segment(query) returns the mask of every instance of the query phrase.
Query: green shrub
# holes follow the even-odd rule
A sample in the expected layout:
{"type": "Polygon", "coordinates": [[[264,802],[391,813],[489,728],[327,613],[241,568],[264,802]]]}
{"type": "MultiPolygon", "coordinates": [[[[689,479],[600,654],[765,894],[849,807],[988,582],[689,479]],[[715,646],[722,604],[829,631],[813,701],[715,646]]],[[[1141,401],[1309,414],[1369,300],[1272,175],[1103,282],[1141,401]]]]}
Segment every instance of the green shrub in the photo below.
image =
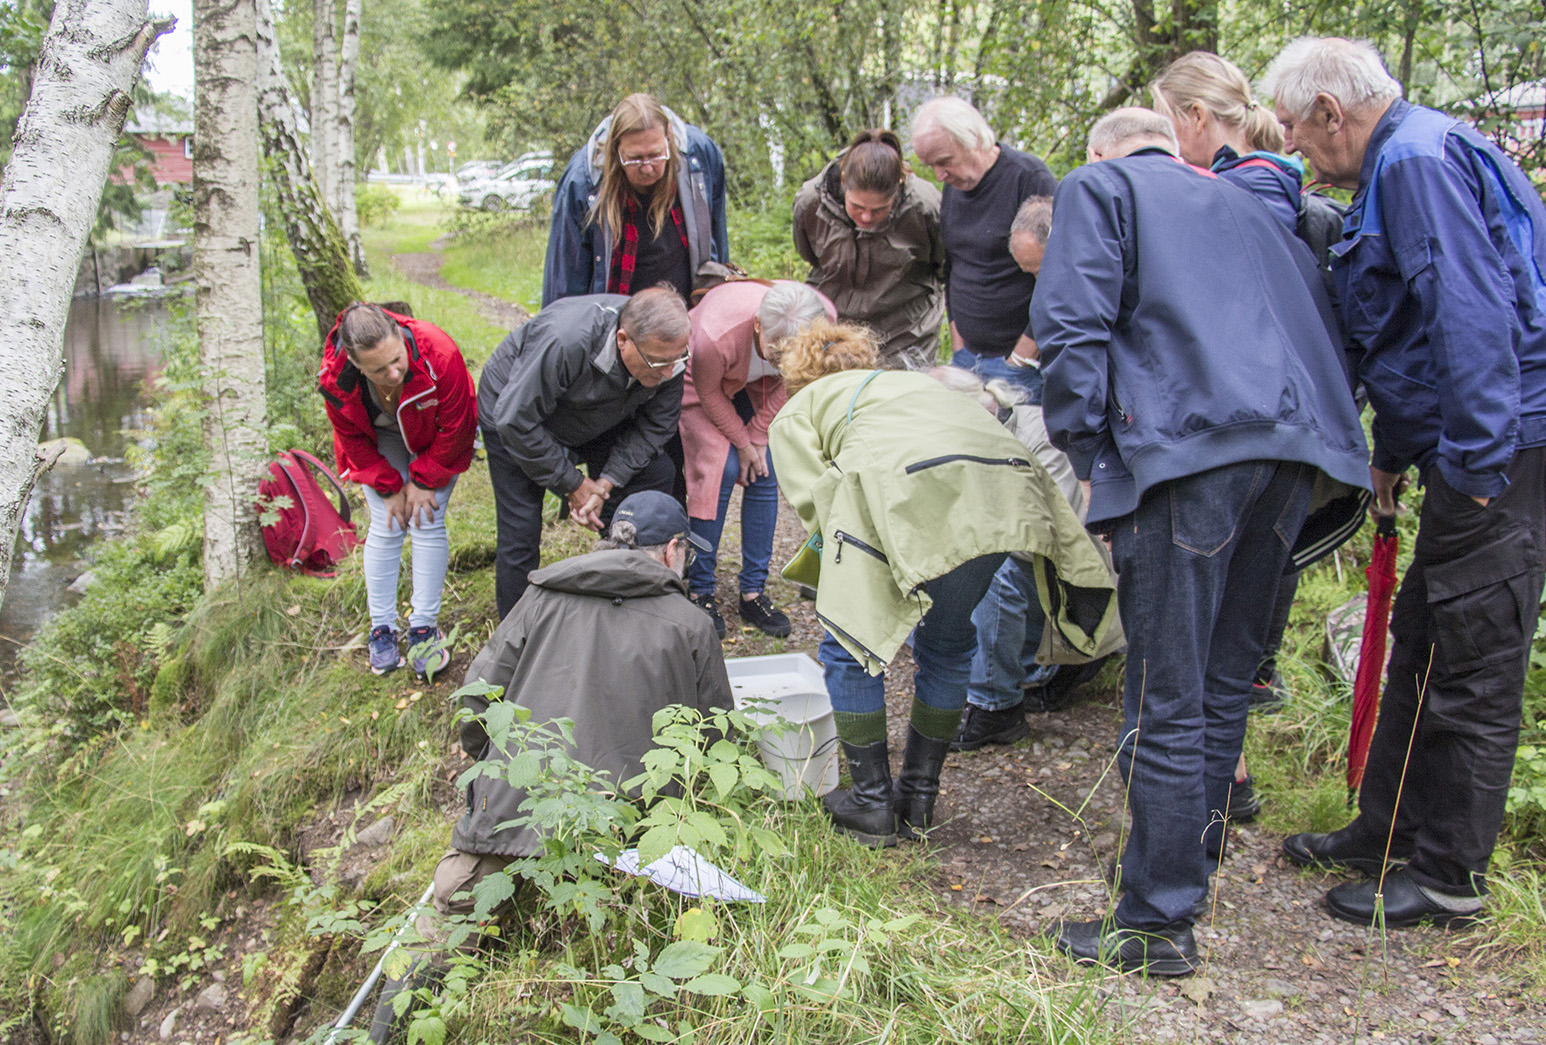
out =
{"type": "Polygon", "coordinates": [[[397,193],[386,186],[362,182],[356,185],[356,213],[361,226],[385,226],[395,217],[401,205],[401,200],[397,193]]]}

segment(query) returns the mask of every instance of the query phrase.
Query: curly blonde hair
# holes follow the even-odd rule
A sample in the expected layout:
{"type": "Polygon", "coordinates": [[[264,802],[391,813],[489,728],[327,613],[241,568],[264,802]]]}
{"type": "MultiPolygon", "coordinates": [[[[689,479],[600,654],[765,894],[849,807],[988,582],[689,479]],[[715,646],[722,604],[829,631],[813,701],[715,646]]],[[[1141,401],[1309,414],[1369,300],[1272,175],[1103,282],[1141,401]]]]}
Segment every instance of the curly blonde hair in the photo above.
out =
{"type": "Polygon", "coordinates": [[[784,384],[791,395],[822,377],[847,370],[875,368],[878,364],[878,349],[875,337],[866,327],[834,323],[824,319],[812,321],[802,332],[782,340],[777,347],[777,364],[783,376],[784,384]]]}

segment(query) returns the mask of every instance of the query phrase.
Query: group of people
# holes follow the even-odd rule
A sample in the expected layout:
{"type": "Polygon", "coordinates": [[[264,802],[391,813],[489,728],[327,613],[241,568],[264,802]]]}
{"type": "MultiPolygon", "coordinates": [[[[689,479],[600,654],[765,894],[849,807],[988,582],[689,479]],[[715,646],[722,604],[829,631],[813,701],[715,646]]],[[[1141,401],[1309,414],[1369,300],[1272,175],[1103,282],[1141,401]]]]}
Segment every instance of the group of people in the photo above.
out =
{"type": "MultiPolygon", "coordinates": [[[[1480,913],[1517,742],[1524,676],[1546,569],[1546,208],[1520,169],[1469,125],[1404,101],[1376,51],[1341,38],[1293,41],[1268,68],[1262,102],[1238,68],[1214,54],[1185,55],[1152,85],[1153,108],[1120,108],[1091,128],[1087,163],[1057,183],[1041,161],[998,140],[966,100],[933,99],[913,119],[912,150],[945,187],[912,176],[896,135],[867,130],[798,193],[794,242],[812,266],[808,282],[729,280],[687,305],[706,262],[724,262],[723,159],[712,142],[643,95],[627,98],[572,160],[558,189],[541,312],[494,351],[476,393],[428,325],[365,305],[345,313],[329,343],[323,383],[349,474],[372,486],[372,528],[434,526],[481,424],[498,508],[498,631],[470,672],[528,707],[544,690],[533,661],[580,671],[574,648],[552,661],[540,642],[609,643],[613,661],[656,657],[688,642],[666,692],[685,703],[724,703],[724,665],[701,641],[724,626],[714,601],[713,557],[733,487],[744,487],[740,617],[776,635],[790,625],[765,594],[778,492],[794,507],[810,539],[785,574],[813,586],[822,664],[851,784],[823,801],[836,830],[875,847],[929,831],[947,751],[1023,734],[1023,694],[1057,664],[1088,664],[1126,642],[1120,767],[1133,821],[1117,865],[1120,902],[1104,917],[1056,926],[1054,944],[1078,960],[1174,976],[1199,968],[1192,925],[1243,804],[1246,717],[1280,635],[1298,571],[1355,531],[1367,508],[1391,514],[1410,467],[1426,489],[1413,561],[1397,599],[1388,680],[1355,820],[1339,832],[1290,836],[1283,851],[1296,864],[1368,871],[1327,894],[1331,914],[1366,924],[1457,923],[1480,913]],[[693,600],[700,616],[650,609],[677,636],[632,652],[631,631],[525,591],[603,598],[622,615],[635,598],[693,600]],[[612,530],[608,548],[535,573],[546,490],[581,524],[612,530]],[[881,673],[905,643],[917,666],[905,748],[893,775],[881,673]],[[1304,163],[1353,200],[1327,251],[1311,249],[1304,163]],[[946,312],[953,366],[930,370],[946,312]],[[1360,419],[1359,388],[1374,409],[1372,458],[1360,419]]],[[[609,744],[625,715],[589,704],[609,744]]],[[[653,700],[629,682],[618,681],[616,701],[653,700]]],[[[415,557],[415,628],[438,600],[419,600],[415,557]]]]}

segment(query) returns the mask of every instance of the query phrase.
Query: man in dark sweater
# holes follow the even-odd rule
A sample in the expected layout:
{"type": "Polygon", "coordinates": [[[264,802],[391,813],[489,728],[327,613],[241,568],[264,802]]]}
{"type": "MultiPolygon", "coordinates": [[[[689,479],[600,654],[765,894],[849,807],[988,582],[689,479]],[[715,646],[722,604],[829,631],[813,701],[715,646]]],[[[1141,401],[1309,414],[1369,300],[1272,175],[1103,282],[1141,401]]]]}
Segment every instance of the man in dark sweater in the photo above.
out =
{"type": "Polygon", "coordinates": [[[1004,378],[1027,392],[1031,402],[1040,402],[1041,376],[1036,368],[1037,350],[1028,327],[1028,309],[1036,277],[1020,268],[1009,251],[1010,226],[1021,203],[1030,196],[1052,196],[1058,181],[1040,159],[997,141],[983,116],[965,100],[949,96],[932,99],[920,109],[913,123],[913,151],[944,184],[940,219],[947,260],[947,294],[954,363],[986,379],[1004,378]]]}

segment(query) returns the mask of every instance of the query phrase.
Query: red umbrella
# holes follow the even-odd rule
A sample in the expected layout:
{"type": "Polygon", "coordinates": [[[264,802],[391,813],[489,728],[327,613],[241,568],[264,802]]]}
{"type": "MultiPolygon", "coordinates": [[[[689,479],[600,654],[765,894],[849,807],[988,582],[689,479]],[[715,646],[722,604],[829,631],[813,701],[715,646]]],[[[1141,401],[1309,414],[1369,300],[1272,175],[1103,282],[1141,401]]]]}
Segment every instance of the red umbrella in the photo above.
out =
{"type": "Polygon", "coordinates": [[[1366,571],[1368,586],[1365,621],[1354,684],[1352,720],[1349,739],[1347,779],[1350,805],[1361,782],[1376,721],[1385,663],[1386,642],[1393,594],[1396,590],[1398,541],[1394,515],[1382,515],[1378,518],[1370,563],[1366,571]]]}

